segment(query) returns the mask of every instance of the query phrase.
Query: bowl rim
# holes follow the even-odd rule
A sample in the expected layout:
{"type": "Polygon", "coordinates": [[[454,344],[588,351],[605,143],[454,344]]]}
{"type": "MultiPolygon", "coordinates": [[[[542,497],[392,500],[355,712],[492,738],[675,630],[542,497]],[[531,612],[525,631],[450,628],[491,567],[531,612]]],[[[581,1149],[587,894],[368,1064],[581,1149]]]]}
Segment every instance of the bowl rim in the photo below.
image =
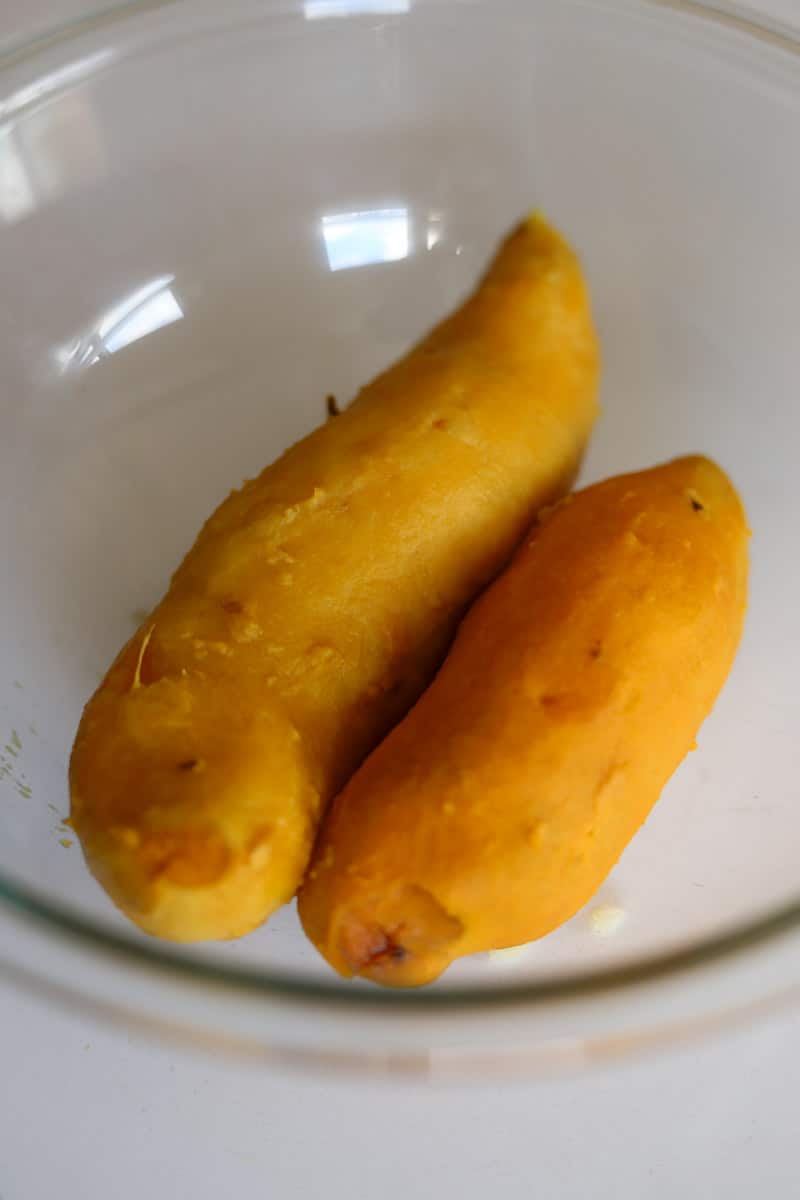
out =
{"type": "MultiPolygon", "coordinates": [[[[49,49],[93,31],[119,24],[141,15],[150,15],[170,9],[194,5],[198,0],[122,0],[122,2],[89,9],[85,13],[67,21],[46,27],[30,36],[0,44],[0,73],[27,61],[49,49]]],[[[670,11],[706,21],[717,26],[737,30],[760,42],[766,42],[800,57],[800,27],[757,12],[736,0],[634,0],[638,5],[655,10],[670,11]]],[[[297,11],[300,0],[267,0],[269,11],[264,10],[265,15],[290,14],[297,11]]],[[[441,6],[471,0],[413,0],[413,8],[441,6]]],[[[610,6],[616,0],[585,0],[597,6],[610,6]]]]}
{"type": "MultiPolygon", "coordinates": [[[[740,922],[690,944],[639,958],[632,962],[583,972],[565,972],[539,981],[478,988],[460,985],[408,991],[346,989],[341,981],[323,982],[275,970],[256,970],[239,965],[222,967],[196,957],[173,954],[162,942],[147,943],[107,927],[0,874],[0,908],[85,952],[106,953],[133,968],[141,968],[152,976],[219,988],[238,995],[253,994],[278,1000],[298,1000],[313,1007],[323,1005],[348,1010],[418,1013],[541,1005],[560,1000],[599,997],[670,977],[685,977],[703,967],[735,960],[739,962],[751,950],[781,943],[800,930],[800,897],[746,922],[740,922]]],[[[125,0],[121,4],[105,6],[0,49],[0,84],[4,73],[51,50],[87,34],[169,9],[192,6],[197,0],[125,0]]],[[[800,58],[800,31],[731,0],[634,0],[634,7],[680,14],[719,28],[727,28],[800,58]]],[[[277,0],[261,10],[265,18],[297,12],[299,0],[277,0]]],[[[455,0],[414,0],[413,8],[451,4],[455,0]]],[[[581,0],[599,8],[619,7],[619,0],[581,0]]],[[[0,956],[0,974],[14,975],[14,965],[0,956]]],[[[5,119],[15,114],[14,105],[1,113],[5,119]]]]}

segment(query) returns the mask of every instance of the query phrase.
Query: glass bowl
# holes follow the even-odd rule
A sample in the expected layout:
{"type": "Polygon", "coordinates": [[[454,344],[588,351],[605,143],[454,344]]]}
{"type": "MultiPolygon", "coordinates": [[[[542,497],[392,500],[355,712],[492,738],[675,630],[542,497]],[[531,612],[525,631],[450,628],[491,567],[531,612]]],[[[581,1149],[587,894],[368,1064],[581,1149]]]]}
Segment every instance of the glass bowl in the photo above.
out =
{"type": "Polygon", "coordinates": [[[3,241],[2,542],[0,724],[0,965],[15,982],[72,1004],[265,1060],[444,1073],[531,1070],[601,1058],[759,1010],[797,994],[800,973],[796,711],[800,660],[796,458],[800,437],[798,214],[800,210],[800,57],[793,37],[726,6],[638,0],[283,0],[276,3],[140,2],[83,21],[6,55],[0,69],[0,227],[3,241]],[[241,942],[183,948],[153,942],[126,924],[88,874],[66,818],[66,762],[81,708],[115,652],[156,599],[203,520],[228,490],[321,420],[328,392],[346,400],[464,294],[502,233],[534,205],[542,207],[579,247],[590,278],[605,350],[604,413],[583,472],[586,481],[695,450],[713,454],[732,474],[746,499],[754,534],[751,609],[743,647],[728,686],[690,756],[595,901],[558,932],[524,949],[462,961],[434,987],[395,995],[335,978],[301,935],[293,907],[241,942]]]}

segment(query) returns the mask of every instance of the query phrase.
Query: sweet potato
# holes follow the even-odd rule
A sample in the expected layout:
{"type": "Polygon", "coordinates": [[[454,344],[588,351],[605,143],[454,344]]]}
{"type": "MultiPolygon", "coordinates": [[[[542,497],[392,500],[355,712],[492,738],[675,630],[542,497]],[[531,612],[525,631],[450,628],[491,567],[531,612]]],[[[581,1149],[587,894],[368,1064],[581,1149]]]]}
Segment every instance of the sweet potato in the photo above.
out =
{"type": "Polygon", "coordinates": [[[457,957],[538,939],[572,916],[595,893],[690,748],[730,669],[741,632],[746,599],[747,531],[743,507],[724,473],[705,458],[684,458],[649,471],[616,478],[569,497],[543,518],[506,570],[471,609],[440,672],[414,708],[364,763],[329,809],[300,898],[300,914],[308,935],[336,970],[389,985],[410,986],[431,982],[457,957]]]}
{"type": "Polygon", "coordinates": [[[72,820],[91,869],[121,909],[147,932],[176,940],[225,938],[247,933],[292,896],[302,876],[324,806],[360,761],[417,698],[440,662],[466,605],[503,565],[538,508],[568,491],[595,416],[598,362],[588,297],[578,262],[564,241],[538,217],[532,217],[508,239],[473,297],[402,360],[362,391],[353,404],[228,498],[208,521],[159,605],[120,654],[83,714],[71,761],[72,820]]]}

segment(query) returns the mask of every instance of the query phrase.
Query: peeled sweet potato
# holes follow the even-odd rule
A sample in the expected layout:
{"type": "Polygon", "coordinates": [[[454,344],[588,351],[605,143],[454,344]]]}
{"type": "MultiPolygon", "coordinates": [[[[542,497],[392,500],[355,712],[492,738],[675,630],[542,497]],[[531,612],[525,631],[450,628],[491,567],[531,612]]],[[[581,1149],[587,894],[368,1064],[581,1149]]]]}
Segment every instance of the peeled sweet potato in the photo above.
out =
{"type": "Polygon", "coordinates": [[[569,490],[595,417],[598,358],[587,293],[578,262],[564,240],[535,216],[509,237],[474,295],[415,349],[361,392],[353,404],[228,498],[208,521],[158,606],[122,651],[84,711],[71,759],[72,821],[91,869],[123,912],[151,934],[183,941],[232,937],[250,931],[295,894],[325,805],[362,759],[417,698],[441,660],[466,605],[503,565],[537,510],[569,490]]]}
{"type": "Polygon", "coordinates": [[[706,458],[684,458],[652,470],[613,479],[568,498],[544,516],[507,568],[467,615],[439,675],[408,715],[362,765],[330,808],[298,903],[308,937],[339,972],[394,986],[414,986],[434,980],[457,957],[538,939],[571,917],[595,893],[690,748],[731,667],[742,628],[746,599],[748,529],[741,503],[724,473],[706,458]]]}

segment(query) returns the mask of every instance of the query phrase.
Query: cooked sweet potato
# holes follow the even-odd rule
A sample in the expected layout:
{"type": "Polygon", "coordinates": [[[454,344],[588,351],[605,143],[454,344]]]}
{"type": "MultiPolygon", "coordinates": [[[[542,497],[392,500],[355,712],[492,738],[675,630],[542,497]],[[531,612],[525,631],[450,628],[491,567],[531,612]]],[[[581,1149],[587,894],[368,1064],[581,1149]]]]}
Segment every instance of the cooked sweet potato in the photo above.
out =
{"type": "Polygon", "coordinates": [[[120,654],[83,714],[71,761],[72,820],[91,869],[122,910],[147,932],[177,940],[224,938],[247,933],[296,892],[324,806],[364,756],[413,703],[439,664],[466,605],[503,565],[537,510],[568,491],[596,413],[597,349],[586,290],[578,263],[564,241],[536,216],[509,237],[475,294],[411,353],[362,391],[353,404],[228,498],[206,524],[159,605],[120,654]]]}
{"type": "Polygon", "coordinates": [[[742,505],[724,473],[705,458],[684,458],[655,469],[610,480],[569,498],[545,515],[508,567],[471,609],[438,676],[413,709],[364,763],[329,809],[300,898],[300,914],[309,937],[337,970],[399,987],[428,983],[460,956],[540,938],[573,915],[599,887],[691,746],[732,665],[745,613],[748,533],[742,505]]]}

